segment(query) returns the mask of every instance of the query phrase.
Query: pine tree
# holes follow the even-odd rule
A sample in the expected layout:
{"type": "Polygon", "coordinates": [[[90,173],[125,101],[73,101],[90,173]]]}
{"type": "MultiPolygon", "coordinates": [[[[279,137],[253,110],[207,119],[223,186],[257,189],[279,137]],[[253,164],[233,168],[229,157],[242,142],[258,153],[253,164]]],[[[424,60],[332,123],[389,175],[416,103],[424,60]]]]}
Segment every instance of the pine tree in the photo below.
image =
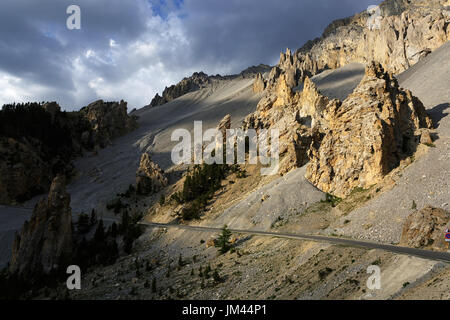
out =
{"type": "Polygon", "coordinates": [[[224,225],[223,229],[222,227],[222,233],[215,242],[215,247],[219,248],[219,252],[222,254],[223,254],[229,251],[231,248],[230,238],[232,234],[230,230],[227,227],[227,225],[224,225]]]}

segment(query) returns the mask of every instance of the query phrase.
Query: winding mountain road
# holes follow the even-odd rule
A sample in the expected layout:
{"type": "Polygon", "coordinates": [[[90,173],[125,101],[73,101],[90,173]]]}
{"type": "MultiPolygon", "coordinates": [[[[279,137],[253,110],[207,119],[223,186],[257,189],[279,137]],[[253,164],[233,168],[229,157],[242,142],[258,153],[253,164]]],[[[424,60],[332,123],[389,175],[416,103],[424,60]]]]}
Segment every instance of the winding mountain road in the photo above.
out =
{"type": "MultiPolygon", "coordinates": [[[[378,249],[391,252],[398,254],[404,254],[419,257],[425,259],[442,261],[448,263],[450,262],[450,253],[446,252],[439,252],[405,247],[358,240],[346,239],[342,238],[316,235],[306,235],[300,234],[280,233],[264,231],[247,230],[229,229],[232,233],[274,237],[298,240],[308,240],[320,242],[325,242],[340,245],[370,249],[378,249]]],[[[221,232],[222,228],[197,226],[193,226],[174,224],[170,224],[151,222],[140,222],[139,224],[150,227],[169,228],[174,228],[183,229],[201,232],[221,232]]]]}

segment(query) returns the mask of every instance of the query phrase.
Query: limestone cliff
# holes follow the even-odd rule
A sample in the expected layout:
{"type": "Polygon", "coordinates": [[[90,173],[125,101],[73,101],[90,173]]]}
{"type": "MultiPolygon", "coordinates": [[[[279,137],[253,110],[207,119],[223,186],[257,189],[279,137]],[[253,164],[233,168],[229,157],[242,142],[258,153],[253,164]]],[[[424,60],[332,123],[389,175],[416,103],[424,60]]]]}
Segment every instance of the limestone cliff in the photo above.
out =
{"type": "Polygon", "coordinates": [[[307,77],[302,92],[295,92],[291,90],[285,75],[281,75],[275,92],[269,93],[259,102],[256,112],[245,118],[243,128],[268,129],[278,129],[280,133],[280,173],[284,174],[294,168],[309,162],[306,175],[307,179],[324,192],[328,192],[340,197],[346,197],[355,187],[366,188],[377,183],[389,172],[398,166],[400,162],[415,151],[417,144],[429,137],[428,129],[433,126],[421,102],[408,91],[401,90],[394,76],[384,70],[379,63],[372,63],[367,66],[364,78],[354,91],[342,102],[336,99],[330,100],[319,92],[315,84],[307,77]]]}

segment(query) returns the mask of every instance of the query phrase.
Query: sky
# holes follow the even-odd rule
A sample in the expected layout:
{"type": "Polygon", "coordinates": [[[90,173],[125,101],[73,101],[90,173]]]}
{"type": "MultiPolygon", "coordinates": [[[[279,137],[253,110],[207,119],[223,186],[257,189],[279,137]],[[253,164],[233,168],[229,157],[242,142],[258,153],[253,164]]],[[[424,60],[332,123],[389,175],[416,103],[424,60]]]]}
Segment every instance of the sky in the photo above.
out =
{"type": "Polygon", "coordinates": [[[288,47],[294,50],[302,46],[306,41],[319,36],[331,21],[352,15],[367,9],[369,5],[378,4],[378,0],[145,0],[16,0],[0,2],[0,105],[15,102],[40,101],[56,101],[66,110],[76,110],[98,99],[109,101],[127,100],[129,109],[142,107],[148,104],[156,93],[197,71],[203,71],[209,74],[235,74],[253,65],[263,64],[275,65],[279,59],[279,53],[288,47]],[[66,22],[71,15],[66,12],[69,5],[79,5],[81,29],[68,30],[66,22]]]}

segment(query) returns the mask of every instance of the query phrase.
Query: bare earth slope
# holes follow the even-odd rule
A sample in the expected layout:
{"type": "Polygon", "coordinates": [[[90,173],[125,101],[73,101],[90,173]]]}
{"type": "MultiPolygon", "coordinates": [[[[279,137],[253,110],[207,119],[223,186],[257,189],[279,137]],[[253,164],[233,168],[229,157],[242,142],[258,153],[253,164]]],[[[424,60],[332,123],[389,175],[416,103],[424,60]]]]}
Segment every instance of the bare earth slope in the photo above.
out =
{"type": "Polygon", "coordinates": [[[113,198],[115,194],[126,191],[130,183],[134,183],[136,172],[142,152],[149,151],[152,155],[152,160],[159,164],[164,171],[172,166],[171,153],[172,147],[179,142],[171,142],[171,133],[178,128],[184,128],[192,131],[194,121],[202,119],[204,129],[214,128],[220,119],[228,113],[230,114],[234,125],[240,123],[244,117],[255,108],[259,95],[252,94],[252,87],[253,79],[234,79],[236,80],[216,81],[206,88],[189,93],[162,106],[151,108],[147,107],[133,113],[140,117],[138,129],[125,137],[115,140],[111,147],[99,151],[97,156],[80,158],[76,163],[76,168],[79,174],[75,181],[68,186],[68,190],[72,196],[72,207],[74,212],[87,211],[97,207],[102,213],[102,205],[113,198]]]}

